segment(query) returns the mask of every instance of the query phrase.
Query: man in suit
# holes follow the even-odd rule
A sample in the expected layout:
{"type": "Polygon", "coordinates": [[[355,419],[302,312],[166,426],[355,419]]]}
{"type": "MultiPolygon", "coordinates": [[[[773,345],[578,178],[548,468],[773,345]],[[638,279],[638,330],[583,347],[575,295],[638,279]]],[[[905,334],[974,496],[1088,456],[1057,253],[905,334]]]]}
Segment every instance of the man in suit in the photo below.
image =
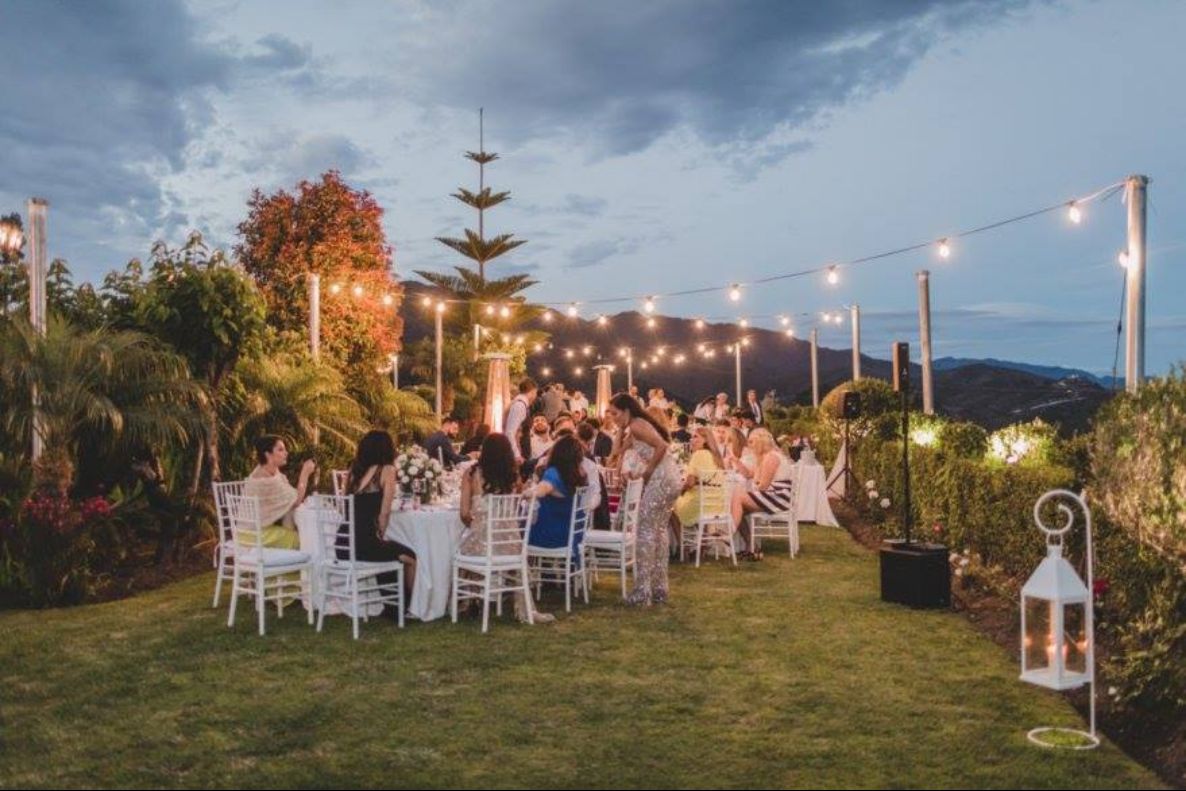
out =
{"type": "Polygon", "coordinates": [[[752,414],[755,425],[759,426],[763,425],[765,416],[764,409],[757,397],[755,389],[748,389],[746,396],[746,401],[745,408],[752,414]]]}
{"type": "Polygon", "coordinates": [[[511,440],[512,446],[517,462],[522,463],[530,454],[524,454],[524,428],[527,424],[534,403],[538,393],[538,386],[532,378],[526,377],[519,384],[519,393],[513,400],[508,410],[505,422],[505,434],[511,440]]]}
{"type": "Polygon", "coordinates": [[[610,456],[613,450],[613,438],[601,429],[601,422],[599,418],[591,416],[586,418],[584,422],[592,427],[595,431],[596,435],[592,442],[592,454],[595,459],[605,460],[610,456]]]}
{"type": "Polygon", "coordinates": [[[424,449],[430,458],[437,459],[449,470],[457,464],[466,460],[466,457],[458,453],[453,447],[452,440],[457,436],[459,424],[456,418],[447,415],[442,421],[441,428],[432,434],[425,440],[424,449]]]}

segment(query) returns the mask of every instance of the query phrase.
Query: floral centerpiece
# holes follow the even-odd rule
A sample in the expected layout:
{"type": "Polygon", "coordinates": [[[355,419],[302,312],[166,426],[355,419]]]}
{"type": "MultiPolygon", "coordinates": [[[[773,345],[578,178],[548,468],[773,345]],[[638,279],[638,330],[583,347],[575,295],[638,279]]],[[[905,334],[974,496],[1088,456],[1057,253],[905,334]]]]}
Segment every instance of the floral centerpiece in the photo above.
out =
{"type": "Polygon", "coordinates": [[[398,455],[395,462],[397,479],[401,492],[412,494],[419,497],[422,503],[428,504],[433,498],[441,493],[441,487],[444,471],[439,460],[430,458],[421,447],[413,447],[398,455]]]}

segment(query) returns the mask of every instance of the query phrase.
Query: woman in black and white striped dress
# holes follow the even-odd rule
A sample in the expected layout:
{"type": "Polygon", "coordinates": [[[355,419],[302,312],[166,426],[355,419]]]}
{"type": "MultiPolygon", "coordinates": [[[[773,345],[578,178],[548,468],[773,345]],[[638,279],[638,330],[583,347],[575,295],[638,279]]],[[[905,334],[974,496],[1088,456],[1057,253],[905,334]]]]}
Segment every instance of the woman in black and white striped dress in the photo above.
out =
{"type": "Polygon", "coordinates": [[[778,446],[770,431],[760,428],[751,431],[747,440],[747,446],[752,450],[757,461],[753,480],[755,485],[749,492],[738,487],[733,502],[733,516],[734,522],[745,543],[745,556],[754,559],[761,559],[755,552],[746,514],[758,512],[779,513],[792,509],[794,502],[792,490],[794,465],[778,446]]]}

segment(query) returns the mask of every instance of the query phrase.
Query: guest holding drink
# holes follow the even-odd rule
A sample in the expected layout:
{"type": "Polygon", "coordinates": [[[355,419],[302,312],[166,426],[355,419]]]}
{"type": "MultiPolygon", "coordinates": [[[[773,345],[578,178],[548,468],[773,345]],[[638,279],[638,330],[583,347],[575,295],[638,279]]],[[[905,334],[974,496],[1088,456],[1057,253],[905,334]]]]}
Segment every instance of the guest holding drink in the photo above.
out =
{"type": "Polygon", "coordinates": [[[754,560],[761,560],[761,553],[756,551],[744,514],[759,512],[768,513],[782,513],[790,509],[793,503],[792,490],[793,485],[794,465],[778,446],[768,429],[760,428],[752,431],[747,442],[756,459],[754,488],[750,491],[739,490],[735,492],[732,507],[733,522],[745,541],[746,549],[742,556],[754,560]]]}
{"type": "Polygon", "coordinates": [[[316,470],[316,463],[311,459],[306,460],[300,470],[297,487],[293,487],[282,471],[287,463],[289,453],[283,440],[275,435],[263,435],[253,442],[258,464],[244,483],[244,495],[258,499],[262,542],[265,547],[292,549],[298,549],[300,545],[293,515],[296,509],[305,499],[308,493],[310,479],[316,470]]]}

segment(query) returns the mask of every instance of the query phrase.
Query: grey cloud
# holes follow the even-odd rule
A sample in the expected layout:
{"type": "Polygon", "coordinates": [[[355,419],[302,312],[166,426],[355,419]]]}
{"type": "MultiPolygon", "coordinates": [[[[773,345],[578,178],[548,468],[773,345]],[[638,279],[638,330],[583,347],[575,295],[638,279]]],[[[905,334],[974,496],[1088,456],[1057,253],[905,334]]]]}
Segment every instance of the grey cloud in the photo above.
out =
{"type": "Polygon", "coordinates": [[[599,265],[614,256],[632,253],[638,249],[639,244],[636,240],[618,239],[608,239],[604,240],[596,240],[580,244],[573,248],[569,256],[568,268],[585,268],[599,265]]]}
{"type": "MultiPolygon", "coordinates": [[[[421,99],[470,108],[498,95],[500,127],[515,125],[520,138],[565,134],[586,139],[603,154],[616,155],[640,151],[673,130],[686,127],[712,146],[754,142],[798,127],[847,102],[868,97],[896,84],[916,61],[946,35],[995,21],[1027,3],[1023,0],[878,2],[851,0],[822,3],[767,1],[739,3],[720,0],[647,2],[614,1],[580,4],[557,2],[476,5],[457,15],[452,5],[431,7],[427,20],[435,35],[409,42],[407,60],[411,89],[421,99]]],[[[803,140],[772,147],[762,155],[775,159],[802,149],[803,140]]]]}

